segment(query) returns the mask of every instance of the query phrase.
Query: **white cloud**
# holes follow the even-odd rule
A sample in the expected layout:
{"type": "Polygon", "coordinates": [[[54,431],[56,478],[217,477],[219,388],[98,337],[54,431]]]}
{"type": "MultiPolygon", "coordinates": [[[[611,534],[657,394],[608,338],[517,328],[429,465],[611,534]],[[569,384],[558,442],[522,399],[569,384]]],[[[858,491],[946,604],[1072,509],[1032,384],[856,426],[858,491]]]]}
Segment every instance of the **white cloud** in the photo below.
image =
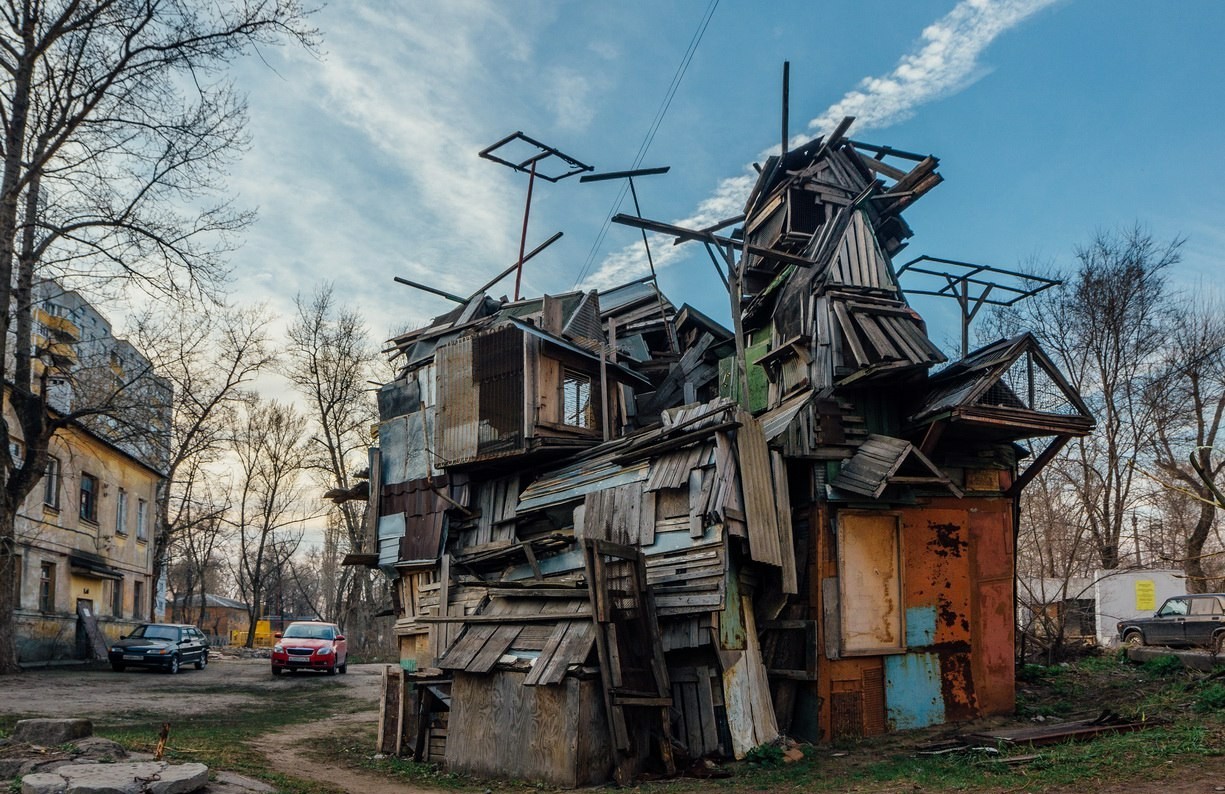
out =
{"type": "Polygon", "coordinates": [[[824,112],[809,122],[810,130],[821,133],[831,131],[844,116],[855,116],[855,129],[882,128],[909,118],[920,104],[961,91],[988,72],[978,61],[980,55],[998,36],[1057,0],[962,0],[946,16],[924,29],[916,49],[902,57],[892,71],[885,75],[865,77],[856,89],[849,92],[824,112]]]}
{"type": "MultiPolygon", "coordinates": [[[[962,0],[943,18],[924,29],[914,50],[901,58],[896,67],[884,76],[863,78],[858,87],[808,123],[818,133],[829,132],[844,116],[856,116],[854,129],[882,128],[909,118],[919,105],[966,88],[986,72],[978,59],[987,46],[1002,33],[1058,0],[962,0]]],[[[672,222],[676,225],[697,229],[739,213],[757,177],[751,171],[743,175],[722,180],[712,196],[703,201],[690,217],[672,222]]],[[[602,288],[648,273],[647,259],[641,244],[626,246],[608,256],[584,286],[602,288]]],[[[682,252],[664,236],[652,241],[652,251],[657,271],[677,259],[682,252]]],[[[778,151],[776,146],[763,152],[762,157],[778,151]]],[[[798,144],[811,136],[797,136],[798,144]]]]}
{"type": "Polygon", "coordinates": [[[589,125],[595,114],[594,108],[590,104],[591,83],[584,75],[572,69],[564,69],[559,68],[551,71],[546,80],[546,89],[549,93],[548,103],[555,116],[555,123],[559,130],[572,131],[581,131],[589,125]]]}

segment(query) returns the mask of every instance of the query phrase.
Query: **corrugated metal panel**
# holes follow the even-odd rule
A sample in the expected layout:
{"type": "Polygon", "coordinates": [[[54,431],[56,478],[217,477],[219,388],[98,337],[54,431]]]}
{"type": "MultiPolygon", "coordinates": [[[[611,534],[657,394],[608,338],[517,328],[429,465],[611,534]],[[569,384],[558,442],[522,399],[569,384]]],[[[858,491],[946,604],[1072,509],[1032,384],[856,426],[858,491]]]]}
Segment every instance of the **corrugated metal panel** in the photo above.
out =
{"type": "Polygon", "coordinates": [[[438,392],[438,430],[436,434],[437,454],[444,463],[453,464],[472,460],[476,455],[478,447],[479,405],[479,389],[474,387],[472,375],[472,337],[462,337],[437,349],[435,358],[438,392]]]}
{"type": "MultiPolygon", "coordinates": [[[[505,327],[472,337],[472,378],[477,393],[479,406],[478,457],[494,454],[512,452],[522,449],[524,444],[524,343],[522,333],[515,327],[505,327]]],[[[525,373],[534,378],[537,373],[525,373]]]]}
{"type": "Polygon", "coordinates": [[[680,488],[688,483],[689,473],[694,469],[713,465],[715,444],[711,443],[701,443],[673,451],[651,460],[649,477],[646,486],[646,490],[658,490],[664,488],[680,488]]]}
{"type": "Polygon", "coordinates": [[[399,549],[400,539],[405,533],[405,517],[403,513],[398,513],[391,515],[384,515],[379,518],[378,526],[379,566],[392,566],[399,560],[399,549]]]}
{"type": "Polygon", "coordinates": [[[646,480],[649,472],[649,463],[645,461],[622,466],[604,457],[578,463],[539,478],[520,494],[517,509],[520,513],[580,499],[590,492],[646,480]]]}
{"type": "Polygon", "coordinates": [[[787,430],[797,414],[809,401],[813,394],[812,390],[804,390],[757,417],[768,440],[773,440],[787,430]]]}

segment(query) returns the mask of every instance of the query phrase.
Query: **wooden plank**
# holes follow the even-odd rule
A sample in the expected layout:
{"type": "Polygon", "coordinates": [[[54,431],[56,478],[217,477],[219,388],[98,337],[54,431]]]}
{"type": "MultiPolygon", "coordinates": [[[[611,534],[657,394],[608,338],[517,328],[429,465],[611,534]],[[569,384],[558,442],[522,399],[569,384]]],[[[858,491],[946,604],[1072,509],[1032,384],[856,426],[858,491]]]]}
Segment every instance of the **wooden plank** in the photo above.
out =
{"type": "Polygon", "coordinates": [[[548,666],[543,672],[540,680],[540,684],[557,684],[562,681],[570,665],[584,662],[589,654],[595,639],[595,631],[590,623],[571,622],[559,646],[548,666]]]}
{"type": "Polygon", "coordinates": [[[822,611],[825,658],[832,660],[841,659],[840,587],[837,577],[827,577],[822,580],[822,611]]]}
{"type": "Polygon", "coordinates": [[[831,301],[831,306],[843,333],[842,339],[846,341],[855,359],[852,363],[856,367],[868,364],[870,360],[859,340],[855,324],[850,320],[846,306],[839,301],[831,301]]]}
{"type": "Polygon", "coordinates": [[[641,498],[642,505],[639,515],[639,527],[638,536],[640,545],[644,547],[650,546],[655,543],[656,522],[655,518],[656,510],[656,491],[649,491],[644,489],[641,498]]]}
{"type": "Polygon", "coordinates": [[[786,464],[781,454],[777,451],[770,451],[770,457],[774,486],[774,501],[777,507],[777,521],[782,574],[781,591],[786,594],[798,594],[798,577],[791,511],[791,504],[786,464]]]}
{"type": "MultiPolygon", "coordinates": [[[[450,554],[443,552],[439,576],[439,604],[436,612],[444,617],[450,615],[450,554]]],[[[436,659],[445,654],[455,637],[455,633],[449,624],[443,623],[439,628],[437,634],[438,646],[433,649],[433,654],[436,659]]]]}
{"type": "Polygon", "coordinates": [[[505,624],[497,627],[474,658],[464,669],[468,672],[485,674],[489,672],[508,649],[519,634],[521,627],[513,624],[505,624]]]}
{"type": "Polygon", "coordinates": [[[780,567],[782,563],[779,541],[778,516],[773,501],[773,487],[769,477],[770,465],[769,450],[760,424],[746,411],[739,409],[738,416],[741,426],[737,433],[737,444],[742,494],[744,498],[750,555],[756,561],[780,567]]]}
{"type": "Polygon", "coordinates": [[[546,669],[556,653],[568,631],[574,624],[568,620],[557,624],[541,652],[524,680],[524,684],[528,686],[538,685],[546,669]]]}
{"type": "MultiPolygon", "coordinates": [[[[447,653],[437,660],[438,666],[447,668],[464,669],[480,651],[486,642],[492,635],[497,627],[493,625],[476,625],[467,629],[447,653]]],[[[446,620],[457,620],[461,618],[442,618],[446,620]]],[[[426,620],[430,618],[419,618],[419,620],[426,620]]],[[[499,616],[498,621],[505,620],[499,616]]],[[[436,617],[432,620],[440,620],[436,617]]]]}
{"type": "Polygon", "coordinates": [[[691,538],[702,538],[704,512],[705,504],[701,499],[703,479],[703,469],[693,469],[688,473],[689,519],[688,527],[691,538]]]}
{"type": "Polygon", "coordinates": [[[698,715],[700,722],[702,738],[702,746],[700,752],[704,755],[718,750],[719,741],[715,718],[711,686],[714,672],[708,667],[696,667],[697,677],[696,691],[698,698],[698,715]]]}

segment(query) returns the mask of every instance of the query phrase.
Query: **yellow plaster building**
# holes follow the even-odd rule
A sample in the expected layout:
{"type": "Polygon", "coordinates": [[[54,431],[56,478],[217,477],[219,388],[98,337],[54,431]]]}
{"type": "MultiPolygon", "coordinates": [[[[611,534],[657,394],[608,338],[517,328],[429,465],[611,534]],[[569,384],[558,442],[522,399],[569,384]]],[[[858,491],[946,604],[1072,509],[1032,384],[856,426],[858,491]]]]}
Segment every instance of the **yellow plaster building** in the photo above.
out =
{"type": "Polygon", "coordinates": [[[86,641],[80,634],[78,610],[84,608],[93,614],[106,637],[115,639],[149,617],[152,601],[153,531],[159,472],[79,426],[60,431],[51,441],[51,459],[44,479],[28,496],[17,518],[18,619],[18,659],[24,662],[86,657],[86,641]]]}

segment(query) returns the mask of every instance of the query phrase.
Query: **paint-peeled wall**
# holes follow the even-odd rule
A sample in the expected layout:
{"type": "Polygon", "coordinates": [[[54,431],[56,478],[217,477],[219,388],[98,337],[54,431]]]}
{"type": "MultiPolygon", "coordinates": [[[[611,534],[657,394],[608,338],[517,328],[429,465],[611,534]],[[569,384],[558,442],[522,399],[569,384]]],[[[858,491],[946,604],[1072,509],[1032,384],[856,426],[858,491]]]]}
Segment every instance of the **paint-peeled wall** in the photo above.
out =
{"type": "MultiPolygon", "coordinates": [[[[1013,544],[1011,502],[1002,498],[934,499],[925,504],[876,514],[898,517],[902,599],[895,617],[904,640],[898,649],[853,655],[840,647],[837,659],[826,659],[818,689],[828,705],[823,712],[823,735],[835,738],[922,727],[1012,711],[1014,704],[1013,544]]],[[[858,598],[856,604],[822,605],[826,615],[866,608],[858,598]]],[[[826,568],[840,577],[857,577],[862,573],[826,568]]],[[[854,559],[837,553],[826,557],[840,557],[845,568],[854,559]]],[[[839,520],[854,528],[845,513],[839,520]]]]}

